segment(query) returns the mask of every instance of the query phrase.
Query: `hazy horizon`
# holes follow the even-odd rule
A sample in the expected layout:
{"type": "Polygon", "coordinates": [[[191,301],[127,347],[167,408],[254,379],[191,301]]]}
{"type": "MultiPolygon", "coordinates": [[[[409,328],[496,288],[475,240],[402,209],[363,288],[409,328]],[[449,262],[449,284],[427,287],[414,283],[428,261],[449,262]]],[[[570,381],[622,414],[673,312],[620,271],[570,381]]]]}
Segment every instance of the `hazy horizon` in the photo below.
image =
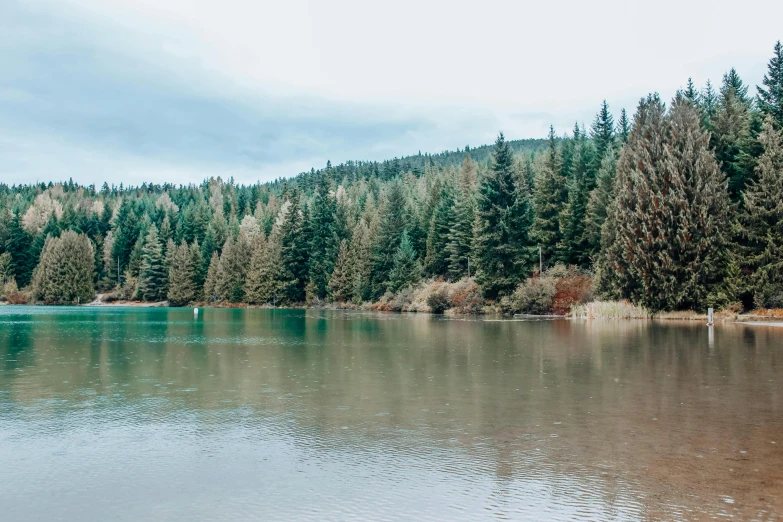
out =
{"type": "Polygon", "coordinates": [[[0,181],[10,184],[73,179],[82,184],[162,182],[185,184],[216,176],[248,183],[292,176],[314,167],[351,160],[380,160],[491,143],[499,130],[510,139],[543,138],[551,123],[560,136],[578,122],[588,127],[604,98],[616,118],[624,107],[631,115],[639,98],[655,90],[667,101],[691,76],[700,89],[709,78],[717,86],[723,73],[734,66],[754,96],[777,40],[781,38],[776,22],[783,13],[783,6],[754,0],[739,8],[727,2],[658,3],[655,7],[608,0],[588,5],[571,1],[556,6],[457,2],[403,2],[381,6],[349,1],[322,3],[297,2],[275,3],[228,0],[219,6],[176,0],[77,0],[24,2],[11,0],[0,5],[0,161],[0,181]]]}

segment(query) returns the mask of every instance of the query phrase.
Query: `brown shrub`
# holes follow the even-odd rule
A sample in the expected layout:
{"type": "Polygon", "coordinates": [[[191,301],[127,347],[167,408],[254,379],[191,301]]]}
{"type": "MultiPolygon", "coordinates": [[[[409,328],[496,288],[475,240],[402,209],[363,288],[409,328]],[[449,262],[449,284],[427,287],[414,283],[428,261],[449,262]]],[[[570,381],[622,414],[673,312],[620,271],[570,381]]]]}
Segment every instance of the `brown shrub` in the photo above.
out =
{"type": "Polygon", "coordinates": [[[574,305],[581,304],[591,299],[593,282],[591,277],[581,274],[572,274],[556,280],[555,289],[555,295],[552,301],[552,313],[560,315],[564,315],[569,313],[574,305]]]}

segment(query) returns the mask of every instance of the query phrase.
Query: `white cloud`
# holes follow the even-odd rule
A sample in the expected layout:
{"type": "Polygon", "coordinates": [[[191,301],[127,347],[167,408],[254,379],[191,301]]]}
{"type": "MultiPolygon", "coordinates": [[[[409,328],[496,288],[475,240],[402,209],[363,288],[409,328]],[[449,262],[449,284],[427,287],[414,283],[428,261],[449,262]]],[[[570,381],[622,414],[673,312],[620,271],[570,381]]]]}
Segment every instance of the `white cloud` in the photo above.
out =
{"type": "Polygon", "coordinates": [[[375,159],[490,142],[500,128],[510,138],[543,137],[551,122],[559,133],[570,131],[575,120],[588,125],[603,98],[617,115],[623,106],[632,113],[638,99],[654,90],[667,99],[692,76],[699,87],[710,77],[715,83],[733,65],[751,86],[760,81],[780,31],[783,3],[749,0],[742,5],[724,0],[638,2],[623,0],[540,2],[399,0],[395,2],[340,1],[44,0],[23,3],[10,0],[8,12],[24,11],[24,21],[0,21],[0,65],[8,76],[0,85],[0,104],[10,109],[0,127],[0,161],[15,166],[14,178],[27,181],[55,165],[31,154],[24,160],[2,146],[19,125],[36,150],[54,135],[63,136],[58,154],[71,159],[76,179],[99,182],[104,170],[148,180],[148,174],[190,177],[225,169],[247,176],[291,175],[330,160],[375,159]]]}

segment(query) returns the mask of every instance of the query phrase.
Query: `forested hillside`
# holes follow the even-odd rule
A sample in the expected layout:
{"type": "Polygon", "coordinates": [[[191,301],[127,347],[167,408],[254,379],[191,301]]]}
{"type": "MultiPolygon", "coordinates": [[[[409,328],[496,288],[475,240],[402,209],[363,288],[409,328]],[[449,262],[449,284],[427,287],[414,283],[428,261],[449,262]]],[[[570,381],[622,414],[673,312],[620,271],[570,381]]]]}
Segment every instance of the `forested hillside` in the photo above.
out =
{"type": "Polygon", "coordinates": [[[85,302],[97,292],[114,292],[115,297],[184,305],[195,301],[283,305],[387,300],[424,280],[467,281],[488,301],[507,300],[544,265],[545,270],[559,264],[594,280],[596,293],[610,299],[626,299],[654,310],[701,309],[707,306],[783,307],[783,49],[778,41],[762,84],[751,90],[733,68],[717,84],[697,89],[690,80],[668,105],[654,93],[641,99],[632,118],[623,110],[614,116],[604,101],[589,128],[578,124],[566,137],[550,133],[546,140],[506,141],[502,133],[492,145],[430,155],[418,155],[381,162],[350,162],[248,187],[214,177],[197,186],[162,185],[83,187],[70,182],[19,186],[0,185],[0,270],[4,297],[17,303],[28,299],[48,303],[85,302]]]}

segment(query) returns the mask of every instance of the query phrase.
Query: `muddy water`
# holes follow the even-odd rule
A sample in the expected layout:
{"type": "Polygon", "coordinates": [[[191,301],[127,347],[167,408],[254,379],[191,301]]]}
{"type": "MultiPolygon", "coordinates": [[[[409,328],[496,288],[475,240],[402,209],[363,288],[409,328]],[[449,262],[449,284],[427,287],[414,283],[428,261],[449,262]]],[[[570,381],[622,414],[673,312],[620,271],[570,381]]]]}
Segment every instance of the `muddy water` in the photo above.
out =
{"type": "Polygon", "coordinates": [[[315,311],[253,310],[212,310],[150,309],[1,307],[0,324],[0,520],[466,520],[489,519],[544,520],[703,520],[731,516],[738,520],[780,520],[783,516],[783,329],[759,326],[689,324],[632,322],[446,320],[424,316],[315,311]]]}

